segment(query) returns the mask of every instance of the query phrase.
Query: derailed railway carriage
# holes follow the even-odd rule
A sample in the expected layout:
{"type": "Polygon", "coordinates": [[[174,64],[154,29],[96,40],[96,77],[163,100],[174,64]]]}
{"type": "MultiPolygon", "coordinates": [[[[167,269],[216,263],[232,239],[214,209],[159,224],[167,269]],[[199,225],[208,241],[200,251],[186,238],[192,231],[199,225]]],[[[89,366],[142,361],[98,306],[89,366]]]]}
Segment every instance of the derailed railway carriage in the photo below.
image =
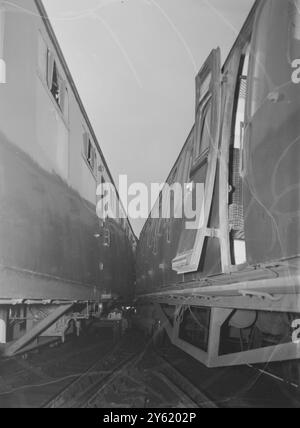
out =
{"type": "Polygon", "coordinates": [[[136,238],[126,217],[115,220],[100,221],[96,214],[96,189],[98,184],[113,181],[97,140],[52,29],[41,0],[14,0],[10,2],[0,2],[0,61],[1,71],[0,100],[0,341],[5,355],[12,355],[37,343],[37,339],[42,343],[51,337],[64,336],[71,324],[79,329],[81,321],[87,318],[102,301],[120,297],[124,300],[131,298],[135,279],[134,264],[134,254],[136,238]]]}
{"type": "Polygon", "coordinates": [[[289,361],[297,368],[300,355],[299,337],[300,299],[299,253],[300,213],[300,87],[293,78],[295,60],[300,58],[300,2],[296,0],[264,0],[256,2],[222,69],[219,48],[212,52],[196,79],[196,113],[195,124],[168,178],[168,184],[179,183],[203,183],[205,187],[204,203],[202,207],[204,222],[195,230],[186,230],[184,218],[158,219],[149,218],[142,233],[138,248],[137,297],[138,321],[148,332],[163,327],[173,343],[209,367],[228,366],[276,361],[289,361]]]}

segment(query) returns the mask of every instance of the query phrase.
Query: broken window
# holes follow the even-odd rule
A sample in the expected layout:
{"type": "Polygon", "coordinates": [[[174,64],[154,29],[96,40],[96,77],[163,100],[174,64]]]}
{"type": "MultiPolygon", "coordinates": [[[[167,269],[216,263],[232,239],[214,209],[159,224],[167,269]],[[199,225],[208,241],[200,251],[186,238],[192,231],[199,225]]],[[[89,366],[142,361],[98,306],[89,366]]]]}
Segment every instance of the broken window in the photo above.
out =
{"type": "Polygon", "coordinates": [[[232,256],[232,263],[235,265],[240,265],[247,262],[246,253],[245,232],[244,215],[243,186],[241,173],[243,169],[242,158],[244,143],[245,115],[246,113],[246,102],[248,79],[249,60],[250,52],[250,42],[248,42],[244,49],[241,59],[236,90],[236,96],[235,109],[232,133],[232,143],[230,153],[230,174],[229,181],[230,185],[229,212],[229,220],[231,232],[232,256]]]}
{"type": "Polygon", "coordinates": [[[84,133],[83,144],[83,153],[84,157],[88,164],[91,170],[94,175],[96,174],[97,166],[97,152],[91,141],[90,137],[88,133],[84,133]]]}
{"type": "Polygon", "coordinates": [[[88,155],[87,160],[90,166],[93,171],[95,170],[95,150],[91,143],[90,139],[89,141],[88,148],[88,155]]]}
{"type": "Polygon", "coordinates": [[[68,119],[69,108],[68,105],[68,91],[66,83],[63,78],[58,68],[58,65],[53,54],[47,48],[47,84],[50,91],[55,101],[66,119],[68,119]]]}
{"type": "Polygon", "coordinates": [[[59,78],[56,64],[54,61],[53,69],[52,80],[50,89],[53,96],[58,105],[59,105],[60,99],[60,93],[59,82],[59,78]]]}
{"type": "Polygon", "coordinates": [[[38,68],[41,79],[46,83],[53,98],[60,109],[65,119],[68,120],[69,112],[69,100],[67,84],[59,70],[58,64],[53,53],[49,49],[42,34],[39,31],[38,42],[38,68]]]}

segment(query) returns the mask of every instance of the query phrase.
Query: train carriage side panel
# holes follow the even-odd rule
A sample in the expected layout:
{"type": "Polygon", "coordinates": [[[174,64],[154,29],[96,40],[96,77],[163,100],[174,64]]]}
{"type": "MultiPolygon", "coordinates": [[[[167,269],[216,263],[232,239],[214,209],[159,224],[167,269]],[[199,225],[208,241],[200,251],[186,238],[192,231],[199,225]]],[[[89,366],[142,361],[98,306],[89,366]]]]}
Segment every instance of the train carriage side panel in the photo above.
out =
{"type": "Polygon", "coordinates": [[[300,225],[299,221],[300,193],[299,189],[300,175],[300,147],[299,143],[300,127],[299,117],[300,111],[300,86],[292,81],[293,61],[300,58],[299,13],[295,2],[285,2],[275,0],[261,4],[254,31],[252,62],[250,69],[250,83],[248,106],[248,119],[245,143],[245,211],[247,255],[250,264],[263,263],[299,255],[299,245],[300,225]]]}
{"type": "Polygon", "coordinates": [[[16,0],[13,4],[5,5],[4,57],[7,68],[7,83],[0,86],[0,180],[1,203],[0,208],[0,243],[1,285],[0,299],[98,300],[103,292],[113,292],[132,295],[133,279],[132,271],[134,264],[129,236],[124,227],[108,223],[105,227],[111,235],[105,243],[101,238],[103,227],[96,215],[96,187],[102,176],[108,181],[111,177],[92,129],[63,59],[55,38],[49,28],[49,23],[41,18],[41,3],[33,0],[16,0]],[[119,266],[123,274],[117,278],[112,274],[119,266]],[[121,263],[127,257],[130,268],[121,263]],[[85,141],[88,141],[88,156],[85,152],[85,141]]]}
{"type": "MultiPolygon", "coordinates": [[[[161,288],[167,287],[173,284],[183,284],[183,276],[174,271],[172,267],[172,263],[178,253],[179,246],[183,233],[186,233],[186,218],[174,218],[173,214],[170,219],[160,218],[149,218],[142,232],[138,247],[137,276],[138,280],[138,286],[137,291],[139,294],[150,293],[161,288]]],[[[193,155],[195,143],[194,128],[193,128],[182,151],[169,176],[167,182],[170,187],[175,183],[180,184],[183,189],[191,182],[190,173],[191,166],[193,162],[193,155]]],[[[218,239],[210,238],[205,242],[202,256],[197,274],[200,277],[221,273],[221,266],[220,247],[218,239]]],[[[219,185],[218,180],[216,180],[211,212],[209,222],[210,227],[214,228],[218,228],[219,224],[219,185]]],[[[195,274],[186,274],[185,281],[193,280],[195,274]]],[[[183,206],[179,207],[184,211],[183,206]]],[[[193,230],[190,235],[194,235],[193,230]]]]}

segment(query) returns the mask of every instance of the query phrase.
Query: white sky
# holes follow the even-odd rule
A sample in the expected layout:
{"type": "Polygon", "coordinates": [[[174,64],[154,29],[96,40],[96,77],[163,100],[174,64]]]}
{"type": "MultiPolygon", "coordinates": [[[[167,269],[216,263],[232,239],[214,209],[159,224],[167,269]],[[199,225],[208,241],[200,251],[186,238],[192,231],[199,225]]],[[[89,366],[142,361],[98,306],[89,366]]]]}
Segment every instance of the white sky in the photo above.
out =
{"type": "MultiPolygon", "coordinates": [[[[212,49],[220,45],[224,60],[255,0],[43,0],[45,4],[63,51],[116,183],[120,174],[128,175],[129,183],[140,182],[148,185],[152,182],[164,182],[182,147],[194,122],[195,94],[195,76],[212,49]]],[[[138,235],[144,222],[135,220],[132,224],[138,235]]]]}

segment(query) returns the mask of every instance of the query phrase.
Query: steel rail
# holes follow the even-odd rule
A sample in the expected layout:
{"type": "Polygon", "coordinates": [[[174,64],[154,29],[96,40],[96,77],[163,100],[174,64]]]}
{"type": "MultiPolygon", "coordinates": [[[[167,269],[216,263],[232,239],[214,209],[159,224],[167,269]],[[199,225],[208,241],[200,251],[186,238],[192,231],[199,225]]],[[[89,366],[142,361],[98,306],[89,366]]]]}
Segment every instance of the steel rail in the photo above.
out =
{"type": "Polygon", "coordinates": [[[174,392],[176,395],[181,394],[187,403],[194,404],[198,408],[218,408],[219,406],[206,394],[194,385],[172,365],[170,363],[167,359],[156,353],[155,354],[155,358],[159,366],[155,371],[170,387],[173,387],[174,392]]]}
{"type": "Polygon", "coordinates": [[[124,365],[129,362],[132,358],[136,356],[136,352],[131,352],[122,348],[122,344],[119,344],[106,354],[99,360],[99,358],[83,373],[79,376],[59,393],[43,406],[45,408],[75,408],[79,407],[88,399],[85,397],[89,397],[95,393],[101,386],[105,382],[117,371],[124,365]]]}

